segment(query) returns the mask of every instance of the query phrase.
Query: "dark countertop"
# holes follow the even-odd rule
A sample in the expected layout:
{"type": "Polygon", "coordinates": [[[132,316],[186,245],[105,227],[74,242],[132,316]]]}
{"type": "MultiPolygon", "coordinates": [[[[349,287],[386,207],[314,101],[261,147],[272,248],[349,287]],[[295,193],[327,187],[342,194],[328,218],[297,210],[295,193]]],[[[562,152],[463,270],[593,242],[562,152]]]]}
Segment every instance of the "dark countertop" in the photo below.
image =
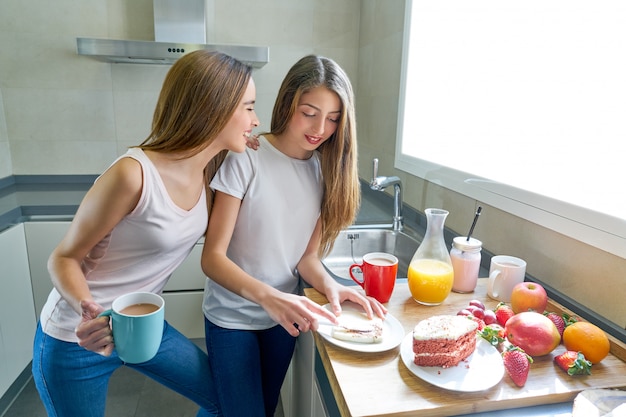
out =
{"type": "MultiPolygon", "coordinates": [[[[84,196],[98,176],[95,175],[19,175],[0,179],[0,232],[16,224],[29,220],[58,218],[66,220],[71,220],[84,196]]],[[[364,224],[391,224],[391,213],[388,208],[389,198],[382,193],[370,191],[368,187],[363,187],[364,196],[362,206],[358,216],[357,223],[364,224]]]]}
{"type": "Polygon", "coordinates": [[[30,221],[42,217],[48,220],[58,218],[62,220],[71,220],[84,196],[97,176],[37,176],[14,176],[0,180],[0,231],[6,230],[14,225],[28,220],[30,221]]]}

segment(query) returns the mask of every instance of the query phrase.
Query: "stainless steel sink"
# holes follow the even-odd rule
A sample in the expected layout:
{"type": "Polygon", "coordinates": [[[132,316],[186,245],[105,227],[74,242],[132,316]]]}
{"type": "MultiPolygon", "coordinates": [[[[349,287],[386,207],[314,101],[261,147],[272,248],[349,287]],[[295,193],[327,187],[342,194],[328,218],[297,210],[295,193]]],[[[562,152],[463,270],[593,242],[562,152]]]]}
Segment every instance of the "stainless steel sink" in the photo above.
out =
{"type": "MultiPolygon", "coordinates": [[[[421,241],[418,237],[403,231],[395,231],[387,229],[370,229],[350,228],[340,232],[332,251],[322,262],[326,269],[337,278],[353,282],[349,274],[349,266],[355,263],[361,263],[364,254],[372,252],[385,252],[395,255],[399,261],[397,278],[406,278],[409,263],[421,241]]],[[[359,273],[358,269],[353,273],[359,273]]]]}

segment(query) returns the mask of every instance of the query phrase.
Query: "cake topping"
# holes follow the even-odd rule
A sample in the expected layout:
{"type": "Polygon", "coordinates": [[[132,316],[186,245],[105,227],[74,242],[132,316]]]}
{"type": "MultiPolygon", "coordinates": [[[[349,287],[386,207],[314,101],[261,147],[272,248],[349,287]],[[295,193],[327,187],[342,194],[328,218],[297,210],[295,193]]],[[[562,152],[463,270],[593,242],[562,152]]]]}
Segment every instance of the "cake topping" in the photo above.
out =
{"type": "Polygon", "coordinates": [[[458,338],[470,331],[475,331],[477,328],[477,323],[463,316],[449,315],[441,315],[439,316],[433,316],[427,319],[421,321],[414,327],[413,335],[416,340],[424,340],[436,338],[439,339],[448,339],[453,340],[458,338]]]}

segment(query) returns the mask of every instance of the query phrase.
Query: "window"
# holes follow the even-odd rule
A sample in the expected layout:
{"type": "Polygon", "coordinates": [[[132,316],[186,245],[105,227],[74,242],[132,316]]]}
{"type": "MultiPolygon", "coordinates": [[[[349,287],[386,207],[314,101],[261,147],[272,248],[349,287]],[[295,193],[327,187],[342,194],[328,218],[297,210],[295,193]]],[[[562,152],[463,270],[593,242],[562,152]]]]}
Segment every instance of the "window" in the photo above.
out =
{"type": "Polygon", "coordinates": [[[626,32],[626,4],[621,0],[599,0],[595,2],[572,0],[505,2],[494,0],[407,1],[396,157],[396,167],[614,254],[626,258],[626,32]]]}

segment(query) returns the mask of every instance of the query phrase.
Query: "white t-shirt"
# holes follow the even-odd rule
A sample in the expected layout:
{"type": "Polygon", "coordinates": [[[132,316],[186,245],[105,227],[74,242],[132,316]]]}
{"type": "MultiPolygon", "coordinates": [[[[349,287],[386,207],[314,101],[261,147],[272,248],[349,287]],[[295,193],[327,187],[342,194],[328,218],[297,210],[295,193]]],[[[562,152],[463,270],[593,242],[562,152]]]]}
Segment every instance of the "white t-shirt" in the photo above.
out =
{"type": "MultiPolygon", "coordinates": [[[[114,299],[123,294],[135,291],[161,293],[171,274],[186,258],[196,243],[205,233],[208,219],[206,201],[206,192],[203,190],[198,202],[189,212],[176,205],[171,199],[156,168],[140,148],[130,148],[127,153],[119,158],[130,157],[140,162],[143,173],[143,184],[140,199],[134,210],[120,221],[109,234],[93,248],[83,261],[81,266],[94,300],[106,309],[110,307],[114,299]]],[[[45,333],[58,339],[70,342],[77,342],[74,330],[81,318],[61,296],[57,290],[53,288],[40,315],[42,328],[45,333]]]]}
{"type": "MultiPolygon", "coordinates": [[[[247,149],[244,154],[229,153],[223,164],[211,183],[212,188],[238,198],[242,200],[233,235],[226,255],[250,275],[284,292],[299,293],[299,278],[295,269],[307,246],[319,217],[323,191],[319,153],[315,152],[308,160],[293,159],[282,153],[263,137],[259,137],[261,145],[257,151],[247,149]]],[[[259,330],[270,328],[276,324],[260,306],[223,288],[209,278],[206,283],[203,306],[204,315],[212,322],[221,327],[234,329],[259,330]]]]}

